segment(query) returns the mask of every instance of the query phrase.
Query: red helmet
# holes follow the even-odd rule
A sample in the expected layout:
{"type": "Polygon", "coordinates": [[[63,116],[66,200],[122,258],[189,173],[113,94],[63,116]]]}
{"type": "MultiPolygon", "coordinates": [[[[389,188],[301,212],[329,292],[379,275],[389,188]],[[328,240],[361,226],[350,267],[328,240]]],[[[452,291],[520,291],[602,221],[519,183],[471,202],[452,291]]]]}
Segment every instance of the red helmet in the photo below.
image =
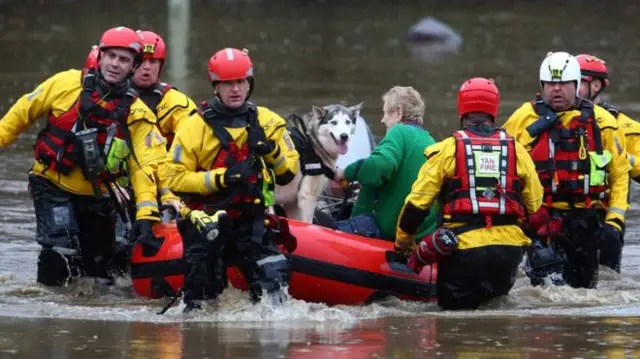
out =
{"type": "Polygon", "coordinates": [[[136,31],[142,38],[143,50],[143,59],[158,59],[164,62],[166,58],[166,46],[164,40],[157,34],[153,32],[149,31],[143,31],[140,30],[136,31]]]}
{"type": "Polygon", "coordinates": [[[462,84],[458,93],[458,113],[460,118],[469,113],[473,112],[477,112],[489,114],[496,120],[500,102],[499,91],[493,79],[479,78],[470,78],[462,84]]]}
{"type": "Polygon", "coordinates": [[[93,45],[90,51],[87,56],[85,64],[85,68],[89,69],[98,67],[98,61],[99,49],[97,45],[93,45]]]}
{"type": "Polygon", "coordinates": [[[133,30],[126,27],[121,26],[106,30],[102,35],[98,47],[101,52],[109,48],[122,48],[131,50],[137,55],[141,53],[143,47],[141,36],[133,30]]]}
{"type": "Polygon", "coordinates": [[[581,54],[575,57],[579,63],[581,71],[582,79],[588,82],[598,79],[602,80],[605,86],[609,86],[608,71],[605,61],[594,56],[587,54],[581,54]]]}
{"type": "Polygon", "coordinates": [[[209,78],[211,82],[227,81],[253,78],[253,65],[246,49],[242,50],[231,48],[225,48],[215,53],[210,59],[208,65],[209,78]]]}

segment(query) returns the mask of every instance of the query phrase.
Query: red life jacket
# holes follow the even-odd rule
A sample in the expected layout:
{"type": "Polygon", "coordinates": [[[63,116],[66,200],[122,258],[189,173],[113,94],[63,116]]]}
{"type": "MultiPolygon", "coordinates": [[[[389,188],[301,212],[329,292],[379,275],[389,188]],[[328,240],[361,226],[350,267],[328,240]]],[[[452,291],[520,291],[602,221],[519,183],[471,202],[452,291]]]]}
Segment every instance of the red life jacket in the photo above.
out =
{"type": "Polygon", "coordinates": [[[591,160],[588,153],[594,151],[599,155],[603,154],[601,131],[595,119],[593,104],[582,99],[577,108],[581,111],[581,115],[572,119],[566,128],[556,118],[555,112],[543,102],[541,98],[537,98],[533,105],[536,113],[542,117],[531,125],[527,129],[547,120],[546,128],[535,139],[531,146],[530,155],[535,164],[537,173],[544,188],[544,196],[543,203],[549,206],[554,202],[583,203],[590,208],[592,199],[607,202],[607,185],[591,186],[589,181],[590,175],[591,160]],[[549,122],[550,118],[554,122],[549,122]]]}
{"type": "MultiPolygon", "coordinates": [[[[154,113],[157,117],[158,115],[158,107],[164,96],[169,90],[176,88],[172,85],[164,82],[160,82],[153,85],[151,89],[140,91],[140,97],[145,103],[154,113]]],[[[167,140],[167,151],[171,147],[175,134],[174,132],[166,133],[161,129],[160,123],[165,117],[158,117],[157,124],[157,126],[161,133],[167,140]]]]}
{"type": "MultiPolygon", "coordinates": [[[[84,70],[82,77],[82,91],[76,103],[67,111],[56,117],[50,113],[45,128],[39,132],[34,147],[34,153],[35,159],[45,164],[46,170],[52,169],[64,175],[68,175],[74,167],[78,166],[80,152],[76,140],[75,134],[83,124],[87,128],[98,128],[97,141],[102,152],[108,140],[107,128],[115,124],[116,132],[114,136],[125,140],[132,151],[129,129],[127,125],[127,121],[130,107],[137,97],[136,92],[128,91],[121,97],[99,105],[101,94],[96,90],[97,70],[84,70]]],[[[113,178],[105,172],[101,175],[101,179],[113,178]]]]}
{"type": "Polygon", "coordinates": [[[443,220],[449,222],[458,222],[468,224],[455,230],[457,234],[473,229],[485,227],[489,228],[493,225],[509,225],[516,224],[519,219],[524,217],[525,211],[521,200],[522,182],[517,174],[517,163],[514,138],[508,135],[501,129],[496,129],[491,133],[481,133],[473,131],[471,127],[456,131],[453,135],[456,140],[456,167],[454,176],[445,182],[444,191],[443,220]]]}
{"type": "MultiPolygon", "coordinates": [[[[252,121],[257,121],[257,113],[255,107],[249,105],[246,112],[237,116],[222,113],[214,109],[212,105],[203,101],[197,111],[212,129],[221,146],[210,169],[199,169],[199,172],[221,168],[229,168],[242,161],[249,160],[250,154],[248,142],[238,145],[233,139],[225,127],[246,127],[252,121]]],[[[252,175],[244,187],[227,188],[205,196],[187,194],[184,198],[184,202],[190,209],[203,210],[211,214],[220,209],[226,210],[230,218],[238,217],[240,213],[256,206],[255,200],[262,197],[258,175],[252,175]]],[[[264,207],[261,202],[262,210],[264,213],[264,207]]]]}

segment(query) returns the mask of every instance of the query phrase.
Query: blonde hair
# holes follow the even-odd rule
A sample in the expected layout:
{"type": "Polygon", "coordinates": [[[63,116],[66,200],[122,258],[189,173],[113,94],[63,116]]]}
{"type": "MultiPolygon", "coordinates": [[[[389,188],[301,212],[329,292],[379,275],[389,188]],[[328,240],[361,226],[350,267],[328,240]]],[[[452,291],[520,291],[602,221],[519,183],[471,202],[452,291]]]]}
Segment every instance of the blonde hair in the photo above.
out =
{"type": "Polygon", "coordinates": [[[402,86],[394,86],[381,97],[384,102],[384,112],[388,111],[398,106],[403,110],[403,121],[416,121],[421,124],[423,123],[423,118],[425,109],[425,105],[422,96],[411,86],[406,87],[402,86]]]}

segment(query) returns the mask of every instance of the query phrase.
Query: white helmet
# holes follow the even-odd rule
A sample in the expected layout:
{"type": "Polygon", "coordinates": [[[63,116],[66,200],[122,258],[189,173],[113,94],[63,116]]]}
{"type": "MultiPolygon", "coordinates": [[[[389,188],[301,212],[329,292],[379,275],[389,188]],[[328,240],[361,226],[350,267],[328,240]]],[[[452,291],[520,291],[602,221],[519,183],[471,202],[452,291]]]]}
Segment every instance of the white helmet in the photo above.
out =
{"type": "Polygon", "coordinates": [[[579,63],[574,56],[566,52],[549,52],[541,64],[539,77],[541,86],[543,88],[543,82],[563,82],[576,81],[576,92],[579,88],[581,79],[581,72],[579,63]]]}

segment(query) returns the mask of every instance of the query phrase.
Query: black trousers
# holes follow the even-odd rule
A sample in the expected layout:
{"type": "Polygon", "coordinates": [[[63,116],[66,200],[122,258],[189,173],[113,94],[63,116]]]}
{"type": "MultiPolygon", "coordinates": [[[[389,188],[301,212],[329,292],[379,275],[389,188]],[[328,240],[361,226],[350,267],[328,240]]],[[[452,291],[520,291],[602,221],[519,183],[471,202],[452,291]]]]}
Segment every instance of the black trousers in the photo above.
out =
{"type": "MultiPolygon", "coordinates": [[[[585,210],[563,211],[553,210],[552,215],[562,218],[563,234],[559,237],[551,239],[550,244],[562,261],[559,271],[565,283],[575,288],[595,288],[598,281],[600,259],[599,256],[601,252],[605,253],[605,259],[607,263],[619,268],[619,261],[621,254],[621,246],[607,247],[615,243],[603,243],[599,230],[604,224],[605,212],[600,210],[585,210]]],[[[527,272],[533,285],[540,281],[539,277],[548,273],[542,273],[538,274],[527,272]]],[[[535,263],[532,253],[530,248],[528,262],[531,267],[540,267],[545,263],[535,263]]],[[[542,240],[531,234],[532,240],[537,241],[542,240]]]]}
{"type": "Polygon", "coordinates": [[[258,241],[251,236],[251,223],[235,224],[220,233],[214,242],[209,242],[200,234],[189,220],[181,220],[178,224],[178,228],[183,239],[185,267],[185,277],[184,300],[186,304],[195,301],[209,299],[216,299],[223,291],[226,286],[226,269],[230,266],[238,266],[248,284],[252,300],[259,301],[263,291],[270,293],[278,290],[289,283],[291,272],[291,266],[289,261],[272,242],[270,236],[273,234],[265,231],[258,241]]]}
{"type": "Polygon", "coordinates": [[[65,191],[47,179],[33,174],[29,174],[29,188],[34,204],[37,224],[36,237],[37,241],[42,247],[38,261],[38,275],[37,281],[43,284],[53,286],[65,284],[74,276],[83,275],[111,280],[107,269],[113,253],[115,236],[113,219],[112,215],[113,209],[108,199],[99,199],[92,196],[76,195],[65,191]]]}
{"type": "Polygon", "coordinates": [[[438,262],[437,292],[438,304],[441,308],[447,310],[474,309],[494,298],[508,294],[515,282],[518,267],[523,257],[523,247],[493,245],[456,251],[438,262]]]}

